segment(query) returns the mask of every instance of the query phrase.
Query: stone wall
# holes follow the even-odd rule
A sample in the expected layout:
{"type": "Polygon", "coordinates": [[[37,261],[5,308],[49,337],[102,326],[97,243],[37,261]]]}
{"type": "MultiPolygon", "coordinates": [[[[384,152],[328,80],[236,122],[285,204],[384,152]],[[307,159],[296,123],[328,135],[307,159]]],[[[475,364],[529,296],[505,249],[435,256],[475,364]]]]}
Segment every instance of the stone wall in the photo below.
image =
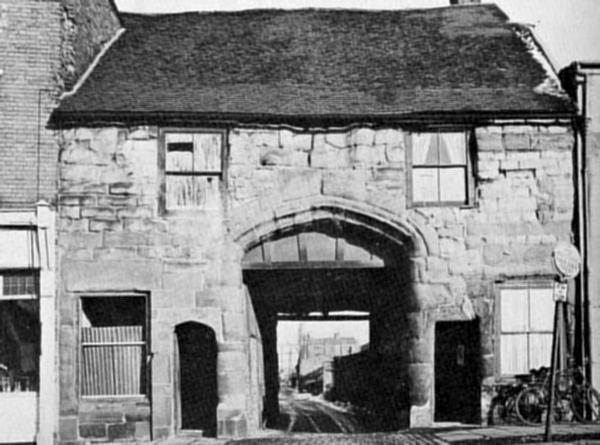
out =
{"type": "Polygon", "coordinates": [[[471,306],[480,320],[485,385],[494,379],[494,284],[496,280],[552,276],[550,253],[557,240],[570,240],[573,212],[572,151],[574,138],[569,126],[494,126],[476,129],[477,153],[475,160],[476,204],[469,207],[407,208],[404,133],[399,129],[358,128],[346,131],[297,133],[286,129],[230,129],[227,134],[227,155],[221,203],[215,208],[161,215],[157,204],[160,185],[157,127],[78,129],[61,132],[59,233],[61,342],[61,441],[72,441],[82,437],[82,406],[75,381],[77,341],[77,297],[88,293],[144,291],[150,294],[152,310],[152,421],[155,439],[174,433],[173,331],[176,324],[193,319],[214,328],[218,340],[219,400],[218,414],[220,434],[242,435],[258,427],[255,414],[260,402],[246,395],[250,392],[249,331],[240,263],[245,249],[271,232],[323,216],[355,214],[366,224],[395,227],[412,236],[410,287],[416,298],[402,316],[412,335],[402,340],[391,335],[388,346],[412,353],[408,370],[411,386],[410,425],[428,424],[432,421],[433,337],[435,321],[465,319],[471,306]]]}

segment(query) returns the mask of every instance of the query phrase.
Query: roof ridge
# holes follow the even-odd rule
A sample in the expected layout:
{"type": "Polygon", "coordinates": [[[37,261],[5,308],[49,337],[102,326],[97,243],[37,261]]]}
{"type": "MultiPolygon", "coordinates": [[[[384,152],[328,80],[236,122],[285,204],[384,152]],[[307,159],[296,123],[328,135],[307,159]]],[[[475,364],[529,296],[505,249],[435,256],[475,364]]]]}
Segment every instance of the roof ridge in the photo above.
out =
{"type": "Polygon", "coordinates": [[[187,15],[200,15],[204,16],[213,15],[241,15],[257,13],[287,13],[310,12],[350,12],[370,14],[385,13],[416,12],[424,12],[448,10],[462,10],[474,8],[479,8],[496,9],[503,12],[495,3],[483,3],[479,4],[460,5],[459,7],[453,5],[432,7],[385,9],[349,8],[323,7],[285,8],[253,8],[237,10],[213,10],[209,11],[199,10],[195,10],[172,12],[143,12],[123,11],[119,13],[123,16],[150,17],[173,17],[187,15]]]}

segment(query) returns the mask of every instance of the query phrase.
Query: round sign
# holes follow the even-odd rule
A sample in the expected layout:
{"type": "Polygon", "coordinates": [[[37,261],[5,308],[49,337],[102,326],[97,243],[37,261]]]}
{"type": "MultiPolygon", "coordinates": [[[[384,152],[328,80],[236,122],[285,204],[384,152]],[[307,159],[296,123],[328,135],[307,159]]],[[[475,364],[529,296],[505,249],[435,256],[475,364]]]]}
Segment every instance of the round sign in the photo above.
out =
{"type": "Polygon", "coordinates": [[[556,245],[553,251],[553,264],[557,271],[563,278],[568,279],[574,278],[579,274],[581,261],[579,253],[576,247],[571,244],[565,242],[561,242],[556,245]]]}

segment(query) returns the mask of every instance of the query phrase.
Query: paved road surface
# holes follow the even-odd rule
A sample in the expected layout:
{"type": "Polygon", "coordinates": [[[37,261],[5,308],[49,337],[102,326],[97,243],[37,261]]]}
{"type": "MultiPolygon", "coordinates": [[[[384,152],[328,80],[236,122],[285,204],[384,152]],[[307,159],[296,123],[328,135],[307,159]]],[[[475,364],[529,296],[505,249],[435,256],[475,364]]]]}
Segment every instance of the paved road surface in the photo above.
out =
{"type": "Polygon", "coordinates": [[[285,430],[278,433],[272,433],[267,437],[239,440],[229,442],[233,445],[261,445],[282,444],[305,445],[328,445],[355,444],[365,445],[378,444],[385,445],[389,444],[424,445],[440,445],[448,443],[437,438],[432,434],[412,433],[408,432],[398,433],[367,433],[367,428],[361,424],[361,420],[350,411],[314,397],[307,397],[289,392],[290,393],[280,395],[280,408],[285,430]]]}
{"type": "Polygon", "coordinates": [[[314,398],[308,398],[304,399],[291,395],[280,400],[280,408],[283,416],[289,419],[287,427],[287,433],[294,433],[303,432],[310,433],[358,433],[366,431],[362,427],[359,420],[351,412],[314,398]]]}

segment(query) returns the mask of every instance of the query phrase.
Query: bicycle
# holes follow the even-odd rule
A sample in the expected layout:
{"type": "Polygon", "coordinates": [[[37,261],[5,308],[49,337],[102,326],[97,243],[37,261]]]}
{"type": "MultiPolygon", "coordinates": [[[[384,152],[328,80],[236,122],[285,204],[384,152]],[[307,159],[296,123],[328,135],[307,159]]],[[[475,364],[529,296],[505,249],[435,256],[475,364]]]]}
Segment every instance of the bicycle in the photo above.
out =
{"type": "MultiPolygon", "coordinates": [[[[581,367],[574,367],[555,372],[555,399],[552,411],[553,420],[557,422],[578,422],[589,421],[596,422],[600,420],[600,394],[585,379],[581,367]]],[[[549,395],[550,374],[547,369],[540,369],[538,381],[531,386],[522,390],[517,397],[515,404],[517,416],[521,422],[530,425],[538,425],[546,421],[549,395]]]]}
{"type": "Polygon", "coordinates": [[[492,425],[498,425],[514,423],[517,419],[516,408],[516,400],[521,391],[526,387],[529,380],[529,375],[517,376],[517,381],[512,383],[494,385],[494,389],[496,394],[492,400],[489,414],[488,423],[492,425]]]}

